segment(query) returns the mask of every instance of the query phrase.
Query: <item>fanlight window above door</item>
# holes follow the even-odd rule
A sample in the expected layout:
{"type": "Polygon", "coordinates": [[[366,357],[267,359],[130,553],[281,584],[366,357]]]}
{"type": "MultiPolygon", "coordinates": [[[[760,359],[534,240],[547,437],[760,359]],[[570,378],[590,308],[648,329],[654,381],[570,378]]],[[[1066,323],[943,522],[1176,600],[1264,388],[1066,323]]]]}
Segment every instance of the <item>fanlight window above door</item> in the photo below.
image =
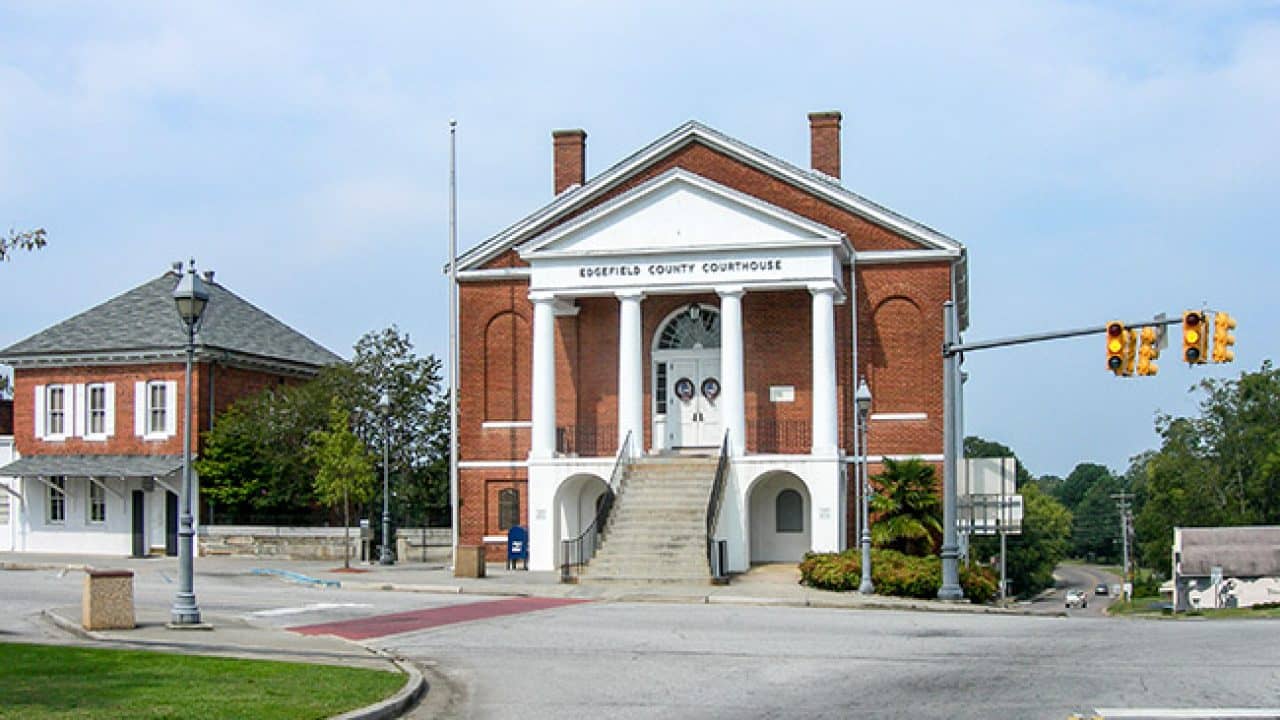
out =
{"type": "Polygon", "coordinates": [[[675,349],[707,349],[720,347],[720,320],[718,311],[713,308],[696,304],[690,306],[673,317],[663,328],[659,337],[658,350],[675,349]]]}

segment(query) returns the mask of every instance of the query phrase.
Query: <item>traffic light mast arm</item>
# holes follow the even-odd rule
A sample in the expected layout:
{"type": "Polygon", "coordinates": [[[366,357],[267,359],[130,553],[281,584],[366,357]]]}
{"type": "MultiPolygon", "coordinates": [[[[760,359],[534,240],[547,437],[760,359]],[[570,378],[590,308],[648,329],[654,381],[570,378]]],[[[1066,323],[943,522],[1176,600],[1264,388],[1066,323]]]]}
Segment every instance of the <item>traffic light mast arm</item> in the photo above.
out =
{"type": "MultiPolygon", "coordinates": [[[[943,357],[972,351],[1075,337],[1105,333],[1107,329],[1107,324],[1085,328],[1021,335],[982,341],[949,344],[943,343],[943,357]]],[[[1133,328],[1181,325],[1182,317],[1157,320],[1153,319],[1128,323],[1124,323],[1125,327],[1133,328]]]]}

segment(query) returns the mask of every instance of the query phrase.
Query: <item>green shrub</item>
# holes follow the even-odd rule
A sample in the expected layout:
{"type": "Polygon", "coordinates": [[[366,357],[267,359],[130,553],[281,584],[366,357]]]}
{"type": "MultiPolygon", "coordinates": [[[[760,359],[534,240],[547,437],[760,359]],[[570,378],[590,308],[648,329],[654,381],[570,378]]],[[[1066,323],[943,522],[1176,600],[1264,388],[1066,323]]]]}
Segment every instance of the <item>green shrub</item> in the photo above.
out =
{"type": "MultiPolygon", "coordinates": [[[[917,557],[886,549],[872,549],[872,580],[878,594],[891,596],[935,599],[941,584],[941,560],[936,556],[917,557]]],[[[808,553],[800,564],[802,583],[816,588],[841,592],[856,590],[861,580],[861,549],[853,548],[840,553],[808,553]]],[[[960,582],[966,598],[977,603],[988,603],[996,594],[998,582],[993,572],[988,568],[974,565],[960,567],[960,582]]]]}
{"type": "Polygon", "coordinates": [[[1137,570],[1133,585],[1133,595],[1136,597],[1160,597],[1161,578],[1152,571],[1137,570]]]}

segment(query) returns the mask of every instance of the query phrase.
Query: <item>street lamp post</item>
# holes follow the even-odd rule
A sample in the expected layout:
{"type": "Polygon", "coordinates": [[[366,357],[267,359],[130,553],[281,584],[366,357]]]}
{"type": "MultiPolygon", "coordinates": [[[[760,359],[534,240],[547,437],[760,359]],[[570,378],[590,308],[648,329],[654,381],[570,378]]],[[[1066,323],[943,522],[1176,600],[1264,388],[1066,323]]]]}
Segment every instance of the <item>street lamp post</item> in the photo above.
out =
{"type": "Polygon", "coordinates": [[[193,485],[191,464],[192,420],[192,370],[194,359],[194,339],[209,299],[207,284],[196,273],[193,258],[186,273],[181,275],[181,262],[176,267],[181,276],[172,294],[179,315],[187,330],[184,393],[183,453],[183,473],[181,489],[179,519],[179,584],[171,612],[171,626],[201,626],[201,617],[193,589],[194,532],[192,510],[193,485]]]}
{"type": "Polygon", "coordinates": [[[384,441],[383,454],[383,485],[382,543],[379,563],[383,565],[392,565],[393,561],[390,543],[389,479],[389,446],[390,424],[390,402],[389,393],[384,391],[379,399],[378,406],[383,418],[384,441]]]}
{"type": "Polygon", "coordinates": [[[860,504],[861,520],[861,580],[858,593],[867,594],[874,593],[871,570],[871,538],[869,524],[868,436],[867,421],[872,403],[872,395],[864,379],[860,379],[855,395],[855,402],[858,418],[857,432],[860,437],[861,449],[858,466],[861,500],[860,504]]]}

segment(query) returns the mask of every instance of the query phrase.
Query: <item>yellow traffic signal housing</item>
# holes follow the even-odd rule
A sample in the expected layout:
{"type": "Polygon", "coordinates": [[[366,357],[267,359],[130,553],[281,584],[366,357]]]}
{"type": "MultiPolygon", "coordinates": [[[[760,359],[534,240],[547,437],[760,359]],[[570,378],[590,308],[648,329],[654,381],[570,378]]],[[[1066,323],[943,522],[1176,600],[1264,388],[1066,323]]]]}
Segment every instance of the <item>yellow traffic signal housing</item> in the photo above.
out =
{"type": "Polygon", "coordinates": [[[1237,327],[1236,320],[1224,312],[1216,312],[1214,316],[1214,345],[1212,353],[1212,360],[1216,363],[1233,362],[1235,353],[1230,349],[1235,343],[1235,336],[1230,332],[1237,327]]]}
{"type": "Polygon", "coordinates": [[[1151,327],[1144,327],[1141,331],[1141,343],[1138,354],[1137,374],[1141,376],[1149,376],[1158,374],[1158,366],[1154,361],[1159,355],[1156,330],[1151,327]]]}
{"type": "Polygon", "coordinates": [[[1107,367],[1117,376],[1123,375],[1126,363],[1126,351],[1128,344],[1126,336],[1127,332],[1123,324],[1119,321],[1113,321],[1107,324],[1106,338],[1107,367]]]}
{"type": "Polygon", "coordinates": [[[1126,329],[1123,333],[1124,347],[1124,361],[1123,376],[1132,376],[1134,372],[1135,358],[1137,350],[1138,331],[1126,329]]]}
{"type": "Polygon", "coordinates": [[[1182,334],[1182,354],[1184,361],[1190,364],[1203,364],[1207,362],[1207,323],[1204,313],[1197,311],[1187,311],[1183,313],[1182,334]]]}

